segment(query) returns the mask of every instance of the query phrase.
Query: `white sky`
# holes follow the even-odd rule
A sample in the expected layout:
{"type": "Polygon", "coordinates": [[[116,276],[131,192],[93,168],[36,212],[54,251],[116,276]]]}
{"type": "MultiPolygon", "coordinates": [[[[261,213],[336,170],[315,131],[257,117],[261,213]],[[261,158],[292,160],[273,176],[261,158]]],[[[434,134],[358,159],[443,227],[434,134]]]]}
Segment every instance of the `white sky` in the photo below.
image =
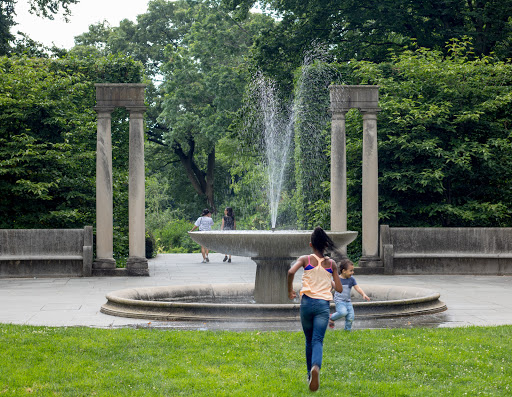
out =
{"type": "Polygon", "coordinates": [[[148,0],[82,0],[77,4],[69,6],[72,14],[69,18],[70,22],[67,23],[63,20],[62,13],[55,16],[54,20],[50,20],[32,15],[28,12],[29,8],[29,0],[18,0],[15,10],[17,15],[14,20],[19,24],[12,28],[11,32],[15,34],[20,31],[26,34],[32,39],[51,47],[52,43],[59,47],[69,49],[74,45],[74,37],[88,31],[89,25],[106,20],[108,21],[111,26],[118,26],[120,21],[124,19],[136,21],[136,16],[146,12],[148,0]]]}

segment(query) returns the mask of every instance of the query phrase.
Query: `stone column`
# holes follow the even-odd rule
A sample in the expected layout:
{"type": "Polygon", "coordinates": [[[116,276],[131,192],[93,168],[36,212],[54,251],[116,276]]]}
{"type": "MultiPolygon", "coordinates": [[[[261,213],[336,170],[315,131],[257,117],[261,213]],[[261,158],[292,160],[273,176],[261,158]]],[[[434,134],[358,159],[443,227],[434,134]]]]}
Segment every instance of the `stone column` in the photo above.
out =
{"type": "Polygon", "coordinates": [[[96,172],[96,259],[93,264],[93,269],[115,269],[116,263],[113,257],[113,209],[112,176],[112,155],[111,132],[111,115],[113,108],[94,107],[97,112],[97,137],[96,172]]]}
{"type": "Polygon", "coordinates": [[[379,256],[378,213],[378,161],[377,126],[377,110],[362,110],[363,116],[363,138],[362,185],[362,256],[359,262],[360,266],[365,267],[381,267],[382,263],[379,256]]]}
{"type": "Polygon", "coordinates": [[[346,165],[346,141],[345,118],[346,112],[337,112],[332,114],[331,131],[331,231],[347,231],[347,188],[346,165]]]}
{"type": "Polygon", "coordinates": [[[127,270],[130,275],[149,275],[148,268],[148,262],[145,256],[145,177],[144,144],[143,115],[146,109],[143,105],[135,107],[127,107],[130,113],[129,130],[129,257],[127,260],[127,270]]]}

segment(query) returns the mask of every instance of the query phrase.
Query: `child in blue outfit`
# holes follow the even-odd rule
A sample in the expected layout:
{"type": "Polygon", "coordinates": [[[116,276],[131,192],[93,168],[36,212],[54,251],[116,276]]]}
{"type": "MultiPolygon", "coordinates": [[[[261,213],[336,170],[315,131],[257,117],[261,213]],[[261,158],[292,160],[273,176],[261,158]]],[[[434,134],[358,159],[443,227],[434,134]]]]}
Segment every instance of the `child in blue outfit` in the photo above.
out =
{"type": "Polygon", "coordinates": [[[345,316],[345,330],[350,332],[355,315],[351,300],[351,292],[352,286],[365,300],[370,301],[370,299],[357,283],[353,276],[354,272],[354,265],[350,260],[346,259],[339,262],[338,267],[340,274],[340,278],[343,288],[343,292],[334,291],[334,300],[336,311],[330,316],[329,323],[329,328],[334,328],[335,323],[333,322],[345,316]]]}

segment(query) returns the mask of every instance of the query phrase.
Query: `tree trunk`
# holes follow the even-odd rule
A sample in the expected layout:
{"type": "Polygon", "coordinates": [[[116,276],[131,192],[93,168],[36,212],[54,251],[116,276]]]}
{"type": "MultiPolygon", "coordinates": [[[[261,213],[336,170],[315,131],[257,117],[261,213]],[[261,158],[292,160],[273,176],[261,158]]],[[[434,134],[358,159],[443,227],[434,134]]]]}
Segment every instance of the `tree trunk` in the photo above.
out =
{"type": "Polygon", "coordinates": [[[212,213],[216,213],[216,209],[214,199],[214,181],[215,159],[215,146],[208,155],[207,168],[206,174],[198,167],[194,160],[195,141],[191,140],[189,142],[189,150],[188,154],[184,152],[180,144],[176,140],[172,146],[175,153],[178,157],[184,168],[187,176],[195,190],[200,196],[204,196],[212,213]]]}

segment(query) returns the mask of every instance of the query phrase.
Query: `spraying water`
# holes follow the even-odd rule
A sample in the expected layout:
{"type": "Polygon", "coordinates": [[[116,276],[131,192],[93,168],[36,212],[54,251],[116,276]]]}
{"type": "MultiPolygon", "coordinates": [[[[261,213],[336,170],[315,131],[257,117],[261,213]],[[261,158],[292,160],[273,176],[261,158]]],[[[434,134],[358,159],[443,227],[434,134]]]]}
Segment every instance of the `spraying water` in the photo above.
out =
{"type": "Polygon", "coordinates": [[[261,123],[262,123],[263,141],[265,151],[267,180],[268,186],[268,197],[270,209],[271,226],[274,231],[276,224],[278,207],[284,179],[286,165],[288,158],[293,134],[294,118],[291,110],[280,102],[274,81],[259,74],[254,81],[254,86],[256,90],[259,110],[262,118],[261,123]]]}
{"type": "Polygon", "coordinates": [[[312,49],[305,53],[303,63],[291,101],[284,101],[278,91],[275,82],[259,73],[253,80],[250,89],[257,115],[256,127],[262,135],[262,145],[264,152],[268,202],[270,209],[271,228],[275,230],[282,189],[286,177],[285,172],[290,157],[290,150],[294,146],[296,159],[300,157],[306,165],[296,175],[297,195],[303,198],[304,203],[299,199],[301,206],[305,207],[307,201],[312,202],[318,200],[313,195],[317,192],[321,192],[320,182],[329,178],[329,174],[325,159],[325,152],[321,149],[326,147],[324,131],[330,118],[328,114],[329,99],[328,86],[337,77],[326,61],[326,49],[315,44],[312,49]],[[294,132],[299,138],[292,147],[294,132]]]}

